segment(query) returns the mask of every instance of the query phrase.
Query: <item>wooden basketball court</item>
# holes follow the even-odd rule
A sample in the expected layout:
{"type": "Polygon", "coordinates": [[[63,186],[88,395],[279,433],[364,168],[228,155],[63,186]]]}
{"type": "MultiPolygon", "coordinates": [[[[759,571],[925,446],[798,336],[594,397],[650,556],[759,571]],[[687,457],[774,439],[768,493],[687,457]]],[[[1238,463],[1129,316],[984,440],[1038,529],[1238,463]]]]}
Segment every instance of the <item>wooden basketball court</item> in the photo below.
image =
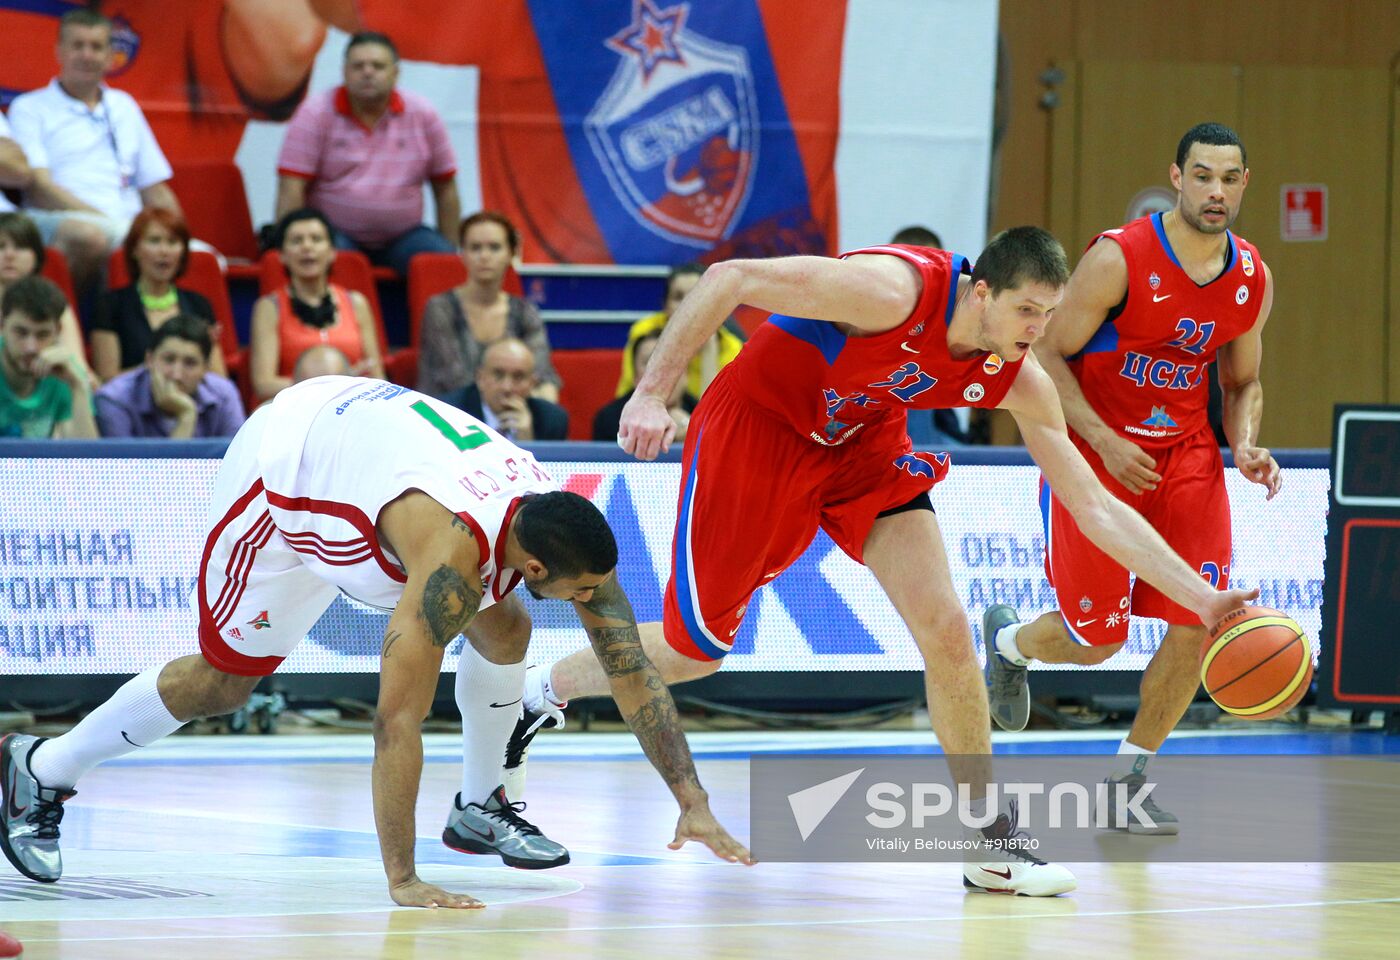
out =
{"type": "MultiPolygon", "coordinates": [[[[1381,958],[1400,954],[1400,864],[1074,864],[1080,890],[1063,898],[1035,899],[964,893],[956,864],[761,864],[750,869],[716,862],[702,849],[668,852],[675,806],[627,734],[553,734],[537,739],[530,770],[530,819],[572,849],[574,863],[552,871],[526,872],[454,853],[437,841],[461,764],[455,737],[430,735],[418,817],[420,876],[485,900],[487,910],[467,911],[396,909],[386,894],[370,809],[368,737],[176,737],[87,776],[63,824],[66,877],[58,885],[35,885],[6,868],[0,874],[0,926],[24,941],[27,960],[371,958],[418,960],[441,957],[747,957],[954,956],[966,958],[1124,956],[1135,957],[1381,958]]],[[[842,748],[905,750],[930,741],[928,733],[885,732],[862,734],[694,734],[701,772],[719,816],[740,837],[748,836],[748,755],[754,752],[842,748]]],[[[1394,738],[1344,733],[1325,752],[1400,752],[1394,738]]],[[[1291,752],[1288,737],[1218,740],[1239,752],[1291,752]]],[[[1074,752],[1112,752],[1113,733],[1069,741],[1074,752]]],[[[1377,810],[1378,829],[1391,829],[1391,813],[1377,810]]]]}

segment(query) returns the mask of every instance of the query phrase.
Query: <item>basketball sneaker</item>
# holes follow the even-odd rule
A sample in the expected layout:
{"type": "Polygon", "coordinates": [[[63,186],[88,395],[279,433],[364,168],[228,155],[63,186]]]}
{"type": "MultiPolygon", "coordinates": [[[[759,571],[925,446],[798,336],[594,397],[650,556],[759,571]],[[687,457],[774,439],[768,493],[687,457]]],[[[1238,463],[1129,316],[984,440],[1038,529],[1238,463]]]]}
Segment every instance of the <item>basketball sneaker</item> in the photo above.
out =
{"type": "Polygon", "coordinates": [[[526,767],[529,745],[539,730],[550,728],[563,729],[565,725],[564,707],[568,705],[550,700],[544,689],[544,675],[540,666],[531,666],[527,669],[520,717],[507,743],[503,766],[503,776],[507,797],[516,801],[522,799],[526,780],[526,767]]]}
{"type": "Polygon", "coordinates": [[[62,863],[59,845],[59,826],[64,812],[63,803],[75,795],[76,791],[44,788],[29,770],[29,757],[44,739],[26,735],[10,734],[0,739],[0,848],[19,872],[38,882],[55,882],[62,876],[62,863]]]}
{"type": "Polygon", "coordinates": [[[454,807],[442,836],[445,845],[460,852],[476,854],[498,854],[506,865],[526,869],[545,869],[569,863],[570,856],[566,848],[544,836],[538,828],[520,816],[527,805],[523,802],[512,803],[507,800],[504,786],[498,786],[484,804],[470,803],[462,806],[460,792],[454,800],[454,807]]]}
{"type": "Polygon", "coordinates": [[[1038,859],[1030,851],[1031,837],[1017,826],[1018,806],[1013,799],[992,824],[973,833],[972,837],[992,844],[976,851],[983,854],[995,856],[996,860],[984,861],[967,860],[963,867],[963,884],[966,889],[1003,894],[1049,897],[1073,891],[1077,886],[1076,879],[1067,868],[1038,859]]]}
{"type": "Polygon", "coordinates": [[[1017,612],[1009,605],[999,604],[988,607],[983,616],[983,639],[985,650],[984,676],[988,692],[990,713],[997,725],[1007,732],[1018,732],[1025,729],[1029,719],[1030,699],[1026,666],[1014,664],[997,651],[995,640],[997,632],[1004,627],[1019,622],[1017,612]]]}
{"type": "Polygon", "coordinates": [[[1179,819],[1174,815],[1158,806],[1152,793],[1148,793],[1139,803],[1130,806],[1128,802],[1142,789],[1146,782],[1145,773],[1137,772],[1116,778],[1112,777],[1106,778],[1110,806],[1109,821],[1111,829],[1126,830],[1129,834],[1170,836],[1179,834],[1179,819]],[[1116,784],[1127,784],[1128,789],[1123,795],[1121,804],[1116,784]],[[1147,816],[1145,821],[1138,813],[1138,808],[1147,816]]]}

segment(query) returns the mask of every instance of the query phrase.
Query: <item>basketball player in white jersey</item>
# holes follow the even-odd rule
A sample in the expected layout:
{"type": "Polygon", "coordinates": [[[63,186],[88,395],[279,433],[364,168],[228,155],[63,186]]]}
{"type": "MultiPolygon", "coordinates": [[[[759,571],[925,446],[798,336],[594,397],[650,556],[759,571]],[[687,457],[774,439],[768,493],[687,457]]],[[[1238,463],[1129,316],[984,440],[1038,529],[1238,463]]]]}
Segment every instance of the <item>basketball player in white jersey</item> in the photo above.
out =
{"type": "Polygon", "coordinates": [[[382,644],[381,686],[374,728],[373,798],[376,824],[391,897],[404,906],[474,907],[479,901],[418,880],[414,864],[414,811],[422,767],[421,723],[431,707],[446,646],[465,633],[455,685],[464,725],[464,780],[443,835],[449,847],[499,855],[513,866],[546,867],[567,861],[567,853],[526,821],[501,787],[501,756],[518,716],[530,619],[511,591],[521,580],[536,597],[571,600],[606,670],[618,705],[682,809],[672,848],[694,838],[730,861],[751,862],[749,854],[712,816],[668,690],[641,646],[632,609],[615,576],[617,546],[604,517],[588,500],[560,489],[533,457],[466,413],[403,387],[353,377],[322,377],[288,388],[247,422],[232,441],[218,473],[198,585],[200,652],[139,674],[68,733],[52,740],[12,734],[0,741],[0,847],[22,874],[48,883],[60,878],[59,824],[78,777],[97,764],[167,736],[192,719],[228,713],[243,705],[260,679],[276,670],[339,593],[392,612],[382,644]]]}

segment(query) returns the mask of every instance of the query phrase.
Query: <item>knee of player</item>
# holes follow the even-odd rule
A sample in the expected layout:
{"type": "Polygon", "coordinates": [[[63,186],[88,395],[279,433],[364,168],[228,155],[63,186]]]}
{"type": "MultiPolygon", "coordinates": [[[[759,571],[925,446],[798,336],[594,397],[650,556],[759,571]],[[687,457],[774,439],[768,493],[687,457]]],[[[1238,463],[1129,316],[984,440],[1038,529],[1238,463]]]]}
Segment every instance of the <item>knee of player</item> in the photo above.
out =
{"type": "Polygon", "coordinates": [[[960,605],[951,605],[949,609],[934,608],[906,618],[906,624],[925,659],[935,658],[939,663],[947,664],[952,660],[963,657],[975,659],[976,655],[971,641],[971,633],[965,611],[960,605]]]}

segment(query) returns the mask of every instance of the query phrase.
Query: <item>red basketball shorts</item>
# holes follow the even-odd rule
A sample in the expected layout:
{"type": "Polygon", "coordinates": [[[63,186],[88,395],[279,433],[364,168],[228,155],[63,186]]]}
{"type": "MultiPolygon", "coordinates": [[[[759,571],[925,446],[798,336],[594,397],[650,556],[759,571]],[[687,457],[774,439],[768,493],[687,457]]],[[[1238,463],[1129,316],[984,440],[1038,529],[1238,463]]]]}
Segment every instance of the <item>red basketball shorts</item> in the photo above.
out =
{"type": "Polygon", "coordinates": [[[864,545],[878,514],[913,501],[946,476],[949,462],[947,454],[913,453],[903,417],[894,417],[866,428],[841,446],[827,447],[799,434],[794,427],[761,410],[722,378],[713,383],[689,424],[685,445],[671,575],[664,598],[664,633],[672,648],[696,660],[716,660],[728,654],[754,591],[797,560],[821,527],[845,553],[860,563],[864,545]]]}
{"type": "MultiPolygon", "coordinates": [[[[1080,438],[1071,436],[1103,484],[1115,496],[1138,511],[1175,551],[1212,586],[1227,587],[1232,544],[1229,506],[1220,451],[1209,429],[1159,451],[1150,451],[1162,480],[1156,490],[1134,496],[1108,473],[1098,455],[1080,438]]],[[[1082,531],[1042,478],[1039,499],[1045,531],[1047,576],[1057,595],[1060,611],[1071,636],[1082,645],[1099,646],[1122,643],[1127,639],[1129,614],[1162,620],[1173,625],[1200,625],[1198,617],[1140,578],[1133,582],[1129,571],[1097,547],[1082,531]]]]}

